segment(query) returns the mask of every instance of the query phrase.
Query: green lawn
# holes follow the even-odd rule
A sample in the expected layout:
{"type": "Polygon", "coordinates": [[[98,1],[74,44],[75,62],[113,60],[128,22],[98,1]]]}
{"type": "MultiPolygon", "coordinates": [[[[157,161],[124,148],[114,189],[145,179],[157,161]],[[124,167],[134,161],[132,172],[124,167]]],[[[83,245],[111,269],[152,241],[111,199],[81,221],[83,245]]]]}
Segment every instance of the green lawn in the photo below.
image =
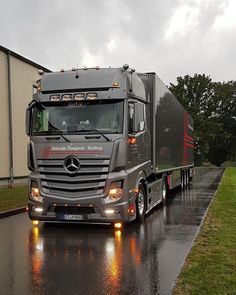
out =
{"type": "Polygon", "coordinates": [[[205,222],[195,243],[189,255],[181,272],[175,289],[173,295],[203,295],[207,294],[212,295],[236,295],[236,168],[227,168],[217,193],[209,209],[205,222]]]}
{"type": "Polygon", "coordinates": [[[28,197],[27,192],[28,189],[27,186],[20,186],[22,187],[17,187],[10,189],[0,189],[0,212],[7,211],[13,209],[22,207],[27,206],[27,201],[28,197]]]}

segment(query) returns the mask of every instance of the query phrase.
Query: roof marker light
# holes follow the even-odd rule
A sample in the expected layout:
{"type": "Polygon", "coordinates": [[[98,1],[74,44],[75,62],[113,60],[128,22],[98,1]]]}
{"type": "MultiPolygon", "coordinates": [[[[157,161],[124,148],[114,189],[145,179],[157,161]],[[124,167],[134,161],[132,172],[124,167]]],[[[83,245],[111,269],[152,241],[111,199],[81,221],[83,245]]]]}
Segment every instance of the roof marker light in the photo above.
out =
{"type": "Polygon", "coordinates": [[[72,94],[64,94],[63,96],[62,94],[62,99],[63,101],[67,101],[72,100],[72,94]]]}
{"type": "Polygon", "coordinates": [[[85,98],[85,94],[83,93],[78,93],[74,95],[74,99],[78,101],[84,100],[85,98]]]}
{"type": "Polygon", "coordinates": [[[61,69],[60,72],[64,72],[64,69],[61,69]]]}
{"type": "Polygon", "coordinates": [[[93,100],[97,99],[97,93],[88,93],[86,97],[88,100],[93,100]]]}
{"type": "Polygon", "coordinates": [[[51,95],[50,97],[50,101],[60,101],[60,95],[51,95]]]}

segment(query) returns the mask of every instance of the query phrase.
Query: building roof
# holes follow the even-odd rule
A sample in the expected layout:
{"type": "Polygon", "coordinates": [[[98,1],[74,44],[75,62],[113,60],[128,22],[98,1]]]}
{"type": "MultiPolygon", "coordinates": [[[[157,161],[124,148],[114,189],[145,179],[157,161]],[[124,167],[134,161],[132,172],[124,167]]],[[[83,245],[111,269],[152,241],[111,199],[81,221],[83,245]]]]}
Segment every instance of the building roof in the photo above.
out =
{"type": "Polygon", "coordinates": [[[39,69],[41,69],[45,72],[50,72],[52,71],[47,68],[45,68],[45,67],[34,62],[19,54],[5,47],[0,45],[0,51],[2,51],[8,54],[9,52],[10,54],[10,55],[15,57],[20,60],[33,66],[39,69]]]}

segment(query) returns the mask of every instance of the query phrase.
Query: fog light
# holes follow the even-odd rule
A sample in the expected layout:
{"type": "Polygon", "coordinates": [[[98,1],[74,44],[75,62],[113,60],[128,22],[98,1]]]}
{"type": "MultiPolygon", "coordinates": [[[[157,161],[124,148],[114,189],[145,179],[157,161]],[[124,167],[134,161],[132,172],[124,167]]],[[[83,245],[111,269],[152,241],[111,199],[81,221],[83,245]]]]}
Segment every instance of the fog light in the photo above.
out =
{"type": "Polygon", "coordinates": [[[120,223],[115,223],[114,225],[115,229],[121,229],[122,227],[122,223],[118,222],[120,223]]]}
{"type": "Polygon", "coordinates": [[[39,213],[43,212],[43,208],[39,207],[35,207],[37,208],[34,208],[34,211],[39,213]]]}
{"type": "Polygon", "coordinates": [[[38,225],[39,221],[38,223],[38,220],[34,220],[32,221],[33,225],[38,225]]]}
{"type": "Polygon", "coordinates": [[[108,214],[114,214],[115,212],[115,210],[113,209],[109,209],[105,210],[105,213],[108,214]]]}

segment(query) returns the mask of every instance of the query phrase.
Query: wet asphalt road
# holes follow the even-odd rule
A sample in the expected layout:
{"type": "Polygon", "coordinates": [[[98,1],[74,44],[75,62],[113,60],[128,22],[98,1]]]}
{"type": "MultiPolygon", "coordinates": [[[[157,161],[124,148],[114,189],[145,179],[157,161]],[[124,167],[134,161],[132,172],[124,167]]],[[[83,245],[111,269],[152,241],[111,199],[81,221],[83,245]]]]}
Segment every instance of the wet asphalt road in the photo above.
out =
{"type": "Polygon", "coordinates": [[[174,191],[169,197],[166,206],[160,205],[149,213],[144,222],[140,224],[136,223],[131,224],[121,231],[115,231],[110,227],[104,226],[52,224],[48,225],[41,224],[34,228],[28,218],[27,214],[21,214],[0,220],[0,294],[85,294],[115,294],[170,294],[171,290],[187,254],[197,233],[206,209],[212,198],[223,173],[222,169],[201,169],[196,173],[192,186],[183,193],[179,190],[174,191]]]}

